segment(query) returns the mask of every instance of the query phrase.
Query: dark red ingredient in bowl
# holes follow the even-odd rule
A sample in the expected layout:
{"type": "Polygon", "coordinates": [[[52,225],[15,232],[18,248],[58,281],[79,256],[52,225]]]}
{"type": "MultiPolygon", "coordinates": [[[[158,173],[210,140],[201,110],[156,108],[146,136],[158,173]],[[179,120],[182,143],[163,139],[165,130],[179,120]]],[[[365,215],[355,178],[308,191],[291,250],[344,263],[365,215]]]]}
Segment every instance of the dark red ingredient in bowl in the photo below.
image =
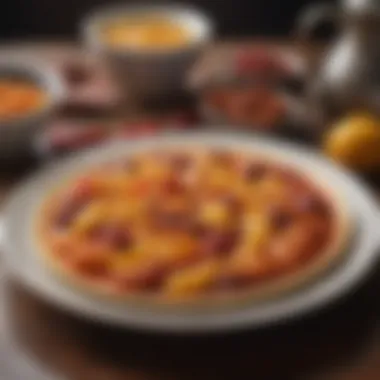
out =
{"type": "Polygon", "coordinates": [[[90,258],[86,257],[88,258],[83,258],[73,263],[74,267],[81,273],[89,277],[105,277],[107,274],[107,267],[104,261],[100,260],[97,260],[93,258],[90,258]]]}
{"type": "Polygon", "coordinates": [[[252,75],[259,76],[263,79],[277,79],[285,77],[289,73],[289,69],[284,61],[280,55],[273,52],[259,49],[259,50],[242,52],[237,55],[235,64],[236,70],[240,75],[252,75]]]}
{"type": "Polygon", "coordinates": [[[240,125],[254,126],[259,129],[262,128],[267,129],[275,126],[283,119],[285,112],[285,105],[280,96],[270,89],[265,87],[247,88],[235,88],[221,88],[210,90],[206,96],[206,104],[215,112],[224,118],[226,121],[240,125]]]}
{"type": "Polygon", "coordinates": [[[167,229],[185,231],[189,229],[191,225],[192,220],[188,213],[181,210],[177,211],[171,211],[159,210],[154,213],[152,217],[153,221],[155,227],[159,229],[167,229]]]}
{"type": "Polygon", "coordinates": [[[325,205],[318,197],[310,195],[301,195],[298,200],[297,204],[299,212],[306,212],[322,214],[326,212],[328,210],[325,205]]]}
{"type": "Polygon", "coordinates": [[[266,174],[268,170],[266,166],[262,164],[253,163],[253,164],[248,165],[245,169],[243,174],[245,179],[250,182],[257,181],[263,178],[266,174]]]}
{"type": "Polygon", "coordinates": [[[87,206],[91,199],[93,189],[92,186],[85,181],[83,181],[73,188],[70,194],[67,194],[66,198],[64,199],[60,208],[57,212],[56,219],[56,226],[59,228],[63,228],[67,227],[83,208],[87,206]]]}
{"type": "Polygon", "coordinates": [[[133,272],[123,274],[118,280],[120,288],[123,289],[133,290],[136,289],[150,290],[154,291],[160,286],[168,270],[165,266],[155,263],[151,262],[142,267],[138,270],[133,272]]]}
{"type": "Polygon", "coordinates": [[[238,240],[239,235],[237,230],[232,229],[227,231],[213,231],[211,230],[206,232],[202,239],[201,246],[201,250],[203,255],[210,256],[214,256],[227,255],[231,252],[238,240]]]}
{"type": "Polygon", "coordinates": [[[76,201],[70,200],[69,200],[63,204],[61,208],[57,213],[56,219],[55,221],[56,225],[59,229],[68,227],[72,221],[80,211],[82,207],[82,204],[76,201]]]}
{"type": "Polygon", "coordinates": [[[270,211],[270,217],[271,223],[274,229],[277,230],[282,230],[288,227],[292,224],[293,220],[293,216],[288,212],[284,210],[277,208],[272,208],[270,211]]]}
{"type": "Polygon", "coordinates": [[[178,195],[182,194],[186,191],[186,187],[185,184],[178,179],[173,177],[173,178],[168,179],[167,181],[163,183],[163,189],[166,194],[174,195],[178,195]]]}
{"type": "Polygon", "coordinates": [[[92,235],[96,240],[105,244],[113,248],[114,249],[118,249],[122,250],[130,248],[133,243],[133,237],[130,230],[126,227],[114,225],[105,225],[93,231],[92,235]]]}

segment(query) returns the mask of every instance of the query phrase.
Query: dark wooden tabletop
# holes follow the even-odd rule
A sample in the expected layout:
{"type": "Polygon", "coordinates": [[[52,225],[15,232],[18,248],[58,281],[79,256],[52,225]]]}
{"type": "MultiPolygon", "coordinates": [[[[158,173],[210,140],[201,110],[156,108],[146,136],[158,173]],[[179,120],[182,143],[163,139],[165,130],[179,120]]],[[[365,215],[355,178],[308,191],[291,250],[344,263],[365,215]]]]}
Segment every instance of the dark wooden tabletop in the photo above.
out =
{"type": "MultiPolygon", "coordinates": [[[[380,380],[380,304],[377,299],[380,292],[380,269],[374,268],[374,274],[364,282],[361,287],[344,299],[328,308],[298,320],[262,330],[210,336],[194,336],[190,337],[161,335],[116,329],[69,315],[47,304],[9,277],[6,272],[1,275],[0,287],[4,295],[2,303],[7,316],[6,323],[0,318],[0,340],[3,331],[7,330],[20,349],[36,368],[43,368],[60,378],[74,380],[121,380],[244,379],[256,379],[355,380],[380,380]]],[[[1,197],[6,195],[21,175],[8,175],[13,169],[8,167],[0,183],[1,197]]],[[[40,380],[29,375],[28,380],[40,380]]],[[[1,367],[0,360],[0,374],[5,373],[1,367]]],[[[9,380],[1,375],[0,379],[9,380]]]]}

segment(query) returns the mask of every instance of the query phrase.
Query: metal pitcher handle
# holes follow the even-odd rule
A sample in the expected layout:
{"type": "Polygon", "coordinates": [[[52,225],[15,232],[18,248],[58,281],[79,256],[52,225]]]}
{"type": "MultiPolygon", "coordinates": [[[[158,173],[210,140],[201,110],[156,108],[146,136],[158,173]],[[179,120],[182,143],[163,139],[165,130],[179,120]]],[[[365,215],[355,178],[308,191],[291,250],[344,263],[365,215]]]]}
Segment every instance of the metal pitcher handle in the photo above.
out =
{"type": "Polygon", "coordinates": [[[296,23],[296,27],[295,34],[297,39],[301,41],[308,42],[312,40],[314,33],[319,26],[325,23],[332,24],[336,24],[338,15],[336,6],[329,4],[320,3],[322,4],[313,4],[302,11],[298,20],[296,23]]]}

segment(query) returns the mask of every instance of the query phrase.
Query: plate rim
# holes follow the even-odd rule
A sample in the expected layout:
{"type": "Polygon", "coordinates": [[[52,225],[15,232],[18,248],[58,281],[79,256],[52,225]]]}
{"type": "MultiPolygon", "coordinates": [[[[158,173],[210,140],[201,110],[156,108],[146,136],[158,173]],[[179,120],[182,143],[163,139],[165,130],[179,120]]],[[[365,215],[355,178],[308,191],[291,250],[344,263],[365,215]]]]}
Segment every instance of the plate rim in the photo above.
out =
{"type": "MultiPolygon", "coordinates": [[[[373,222],[380,222],[380,214],[375,200],[365,186],[348,172],[318,154],[313,150],[285,141],[265,137],[259,134],[249,134],[202,131],[203,132],[178,132],[149,137],[136,141],[125,141],[109,143],[77,153],[49,165],[27,179],[12,193],[4,209],[2,251],[5,263],[9,265],[9,270],[22,282],[47,301],[74,314],[92,318],[108,324],[153,331],[184,333],[205,333],[240,330],[246,328],[256,328],[274,324],[301,316],[334,302],[345,295],[367,277],[378,258],[379,237],[372,231],[372,236],[367,231],[367,252],[365,257],[363,252],[361,266],[355,269],[343,264],[334,281],[324,283],[322,275],[315,285],[311,284],[296,297],[291,308],[292,295],[285,295],[280,300],[280,306],[273,305],[265,317],[257,317],[257,309],[248,307],[241,311],[237,310],[232,313],[225,311],[212,324],[208,315],[202,324],[202,318],[192,322],[188,316],[181,320],[172,315],[161,316],[157,319],[154,315],[139,319],[137,314],[121,318],[101,310],[107,303],[101,299],[92,299],[93,307],[75,305],[75,301],[67,302],[64,297],[59,300],[54,293],[45,289],[32,280],[33,275],[25,276],[25,271],[14,266],[10,257],[14,249],[8,235],[11,227],[6,221],[11,219],[18,196],[32,187],[32,182],[45,181],[58,169],[64,172],[69,170],[79,159],[83,159],[83,167],[94,165],[95,161],[104,162],[110,160],[110,152],[120,156],[127,155],[158,143],[164,146],[180,140],[208,146],[212,145],[227,144],[233,149],[234,145],[255,149],[271,150],[276,149],[282,150],[281,156],[289,152],[302,155],[308,160],[315,161],[320,168],[339,178],[341,182],[345,182],[358,192],[362,202],[368,205],[368,215],[361,215],[373,222]],[[306,299],[309,288],[315,288],[313,299],[306,299]]],[[[82,293],[74,296],[81,298],[90,296],[82,293]]],[[[40,196],[47,193],[42,188],[40,196]]],[[[128,315],[128,306],[126,302],[125,311],[128,315]]],[[[352,256],[360,256],[356,251],[352,256]]],[[[64,284],[57,285],[66,288],[64,284]]],[[[38,255],[34,254],[36,261],[38,255]]]]}

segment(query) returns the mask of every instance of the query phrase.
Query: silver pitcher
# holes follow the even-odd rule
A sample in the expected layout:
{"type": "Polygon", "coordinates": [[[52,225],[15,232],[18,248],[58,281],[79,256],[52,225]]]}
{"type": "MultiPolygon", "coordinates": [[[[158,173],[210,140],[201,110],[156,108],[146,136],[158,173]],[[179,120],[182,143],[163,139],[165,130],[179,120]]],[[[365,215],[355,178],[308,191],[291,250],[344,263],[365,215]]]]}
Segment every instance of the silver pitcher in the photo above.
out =
{"type": "Polygon", "coordinates": [[[339,113],[354,109],[368,109],[380,113],[380,0],[342,0],[339,7],[329,4],[315,4],[302,13],[297,28],[297,33],[299,38],[304,41],[310,41],[316,28],[324,22],[334,22],[338,29],[338,34],[332,46],[323,58],[320,66],[310,82],[310,93],[314,106],[319,108],[325,114],[331,112],[339,113]]]}

